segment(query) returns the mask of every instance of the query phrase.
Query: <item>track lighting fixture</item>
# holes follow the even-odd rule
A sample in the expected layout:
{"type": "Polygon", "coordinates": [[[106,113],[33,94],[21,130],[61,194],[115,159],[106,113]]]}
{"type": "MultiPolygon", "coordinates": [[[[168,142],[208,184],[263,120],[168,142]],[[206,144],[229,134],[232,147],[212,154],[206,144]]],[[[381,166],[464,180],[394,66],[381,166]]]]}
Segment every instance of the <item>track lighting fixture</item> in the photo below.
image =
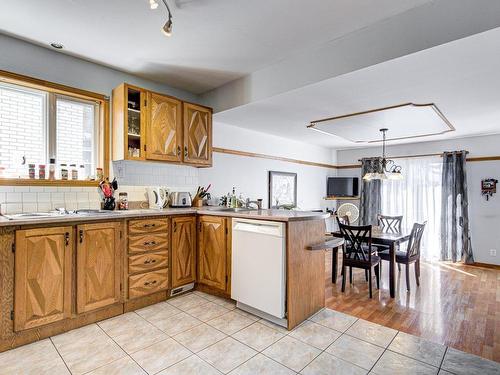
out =
{"type": "MultiPolygon", "coordinates": [[[[165,35],[170,37],[172,34],[172,29],[173,25],[172,18],[172,14],[166,0],[162,0],[162,1],[166,8],[168,13],[168,19],[162,29],[162,31],[165,35]]],[[[157,8],[159,4],[158,4],[157,0],[149,0],[150,7],[151,9],[155,9],[157,8]]]]}

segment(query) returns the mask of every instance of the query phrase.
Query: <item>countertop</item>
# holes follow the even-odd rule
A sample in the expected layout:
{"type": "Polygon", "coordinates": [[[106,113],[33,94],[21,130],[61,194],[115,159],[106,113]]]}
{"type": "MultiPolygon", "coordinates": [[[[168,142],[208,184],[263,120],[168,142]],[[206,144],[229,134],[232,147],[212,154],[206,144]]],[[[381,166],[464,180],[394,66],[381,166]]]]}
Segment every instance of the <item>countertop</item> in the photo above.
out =
{"type": "Polygon", "coordinates": [[[323,212],[297,211],[270,209],[241,211],[237,212],[228,211],[224,211],[217,207],[203,207],[199,208],[168,208],[160,210],[156,209],[142,209],[122,211],[100,211],[99,213],[81,214],[69,214],[57,216],[35,218],[29,217],[21,219],[10,220],[0,215],[0,227],[29,225],[67,223],[84,222],[103,220],[118,220],[128,218],[149,217],[196,214],[201,215],[208,215],[241,218],[276,221],[284,222],[293,221],[318,220],[328,218],[331,214],[323,212]]]}

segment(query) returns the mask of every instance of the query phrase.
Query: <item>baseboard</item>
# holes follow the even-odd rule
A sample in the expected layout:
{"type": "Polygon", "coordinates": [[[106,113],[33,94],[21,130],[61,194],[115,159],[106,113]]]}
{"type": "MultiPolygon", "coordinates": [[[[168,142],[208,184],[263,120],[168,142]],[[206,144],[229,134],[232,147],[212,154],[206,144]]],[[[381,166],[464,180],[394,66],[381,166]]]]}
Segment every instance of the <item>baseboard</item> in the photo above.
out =
{"type": "Polygon", "coordinates": [[[466,264],[468,265],[476,267],[479,267],[493,269],[500,270],[500,265],[491,264],[475,262],[471,264],[466,264]]]}

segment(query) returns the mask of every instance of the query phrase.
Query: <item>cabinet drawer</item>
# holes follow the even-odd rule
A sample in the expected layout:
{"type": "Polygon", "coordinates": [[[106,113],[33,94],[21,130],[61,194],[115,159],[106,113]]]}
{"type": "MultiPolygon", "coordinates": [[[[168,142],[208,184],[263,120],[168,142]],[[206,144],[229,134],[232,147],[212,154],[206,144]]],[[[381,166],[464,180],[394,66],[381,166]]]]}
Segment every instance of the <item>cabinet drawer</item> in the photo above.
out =
{"type": "Polygon", "coordinates": [[[168,219],[149,219],[133,220],[129,221],[128,227],[128,231],[129,235],[142,234],[146,234],[154,232],[163,232],[168,233],[168,219]]]}
{"type": "Polygon", "coordinates": [[[168,235],[165,231],[165,233],[160,233],[152,234],[137,236],[129,236],[128,243],[128,249],[129,253],[140,253],[148,251],[168,251],[168,235]]]}
{"type": "Polygon", "coordinates": [[[128,270],[129,274],[150,271],[157,268],[163,268],[168,267],[168,252],[160,252],[158,253],[152,253],[130,256],[128,260],[128,270]]]}
{"type": "Polygon", "coordinates": [[[129,277],[129,298],[134,298],[144,296],[168,288],[168,268],[159,270],[150,272],[129,277]]]}

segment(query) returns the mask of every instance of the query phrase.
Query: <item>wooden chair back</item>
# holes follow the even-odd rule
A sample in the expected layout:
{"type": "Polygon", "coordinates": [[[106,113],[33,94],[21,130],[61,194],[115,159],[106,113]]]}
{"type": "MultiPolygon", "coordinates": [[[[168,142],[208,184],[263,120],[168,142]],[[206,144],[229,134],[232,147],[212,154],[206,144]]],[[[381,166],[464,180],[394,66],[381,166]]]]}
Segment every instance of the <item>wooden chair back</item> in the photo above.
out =
{"type": "Polygon", "coordinates": [[[341,223],[345,225],[350,225],[350,221],[349,216],[345,215],[343,216],[339,216],[337,215],[336,217],[339,224],[341,223]]]}
{"type": "Polygon", "coordinates": [[[340,231],[345,241],[344,246],[343,257],[352,261],[371,262],[372,252],[372,225],[360,226],[353,226],[340,223],[339,224],[340,231]]]}
{"type": "Polygon", "coordinates": [[[385,231],[390,232],[397,233],[401,232],[401,231],[403,216],[392,216],[384,215],[378,214],[380,215],[377,215],[378,226],[381,228],[385,231]]]}
{"type": "Polygon", "coordinates": [[[425,227],[427,222],[422,223],[424,224],[414,223],[408,243],[407,252],[407,257],[412,258],[420,255],[421,242],[425,227]]]}

